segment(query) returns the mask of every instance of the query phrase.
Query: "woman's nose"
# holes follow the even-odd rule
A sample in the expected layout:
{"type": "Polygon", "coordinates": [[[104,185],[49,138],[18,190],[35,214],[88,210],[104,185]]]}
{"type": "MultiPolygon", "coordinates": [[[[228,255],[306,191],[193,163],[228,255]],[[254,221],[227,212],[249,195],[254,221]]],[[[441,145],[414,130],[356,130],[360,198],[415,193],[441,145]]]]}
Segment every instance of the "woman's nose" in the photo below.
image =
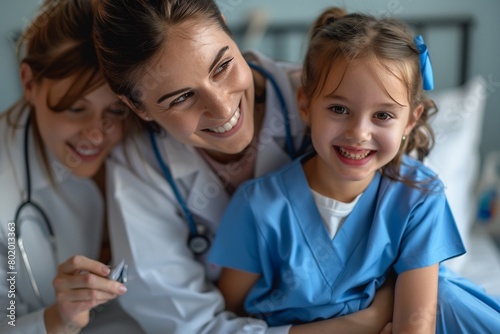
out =
{"type": "Polygon", "coordinates": [[[87,145],[89,144],[92,146],[97,146],[101,144],[103,142],[104,138],[104,134],[101,130],[97,128],[92,128],[94,129],[85,129],[82,134],[83,136],[83,141],[85,141],[87,145]]]}
{"type": "Polygon", "coordinates": [[[237,107],[233,105],[231,95],[228,90],[222,89],[213,89],[207,93],[207,97],[205,103],[205,112],[209,114],[213,118],[226,119],[234,114],[236,108],[237,107]]]}
{"type": "Polygon", "coordinates": [[[100,114],[101,113],[96,113],[92,118],[88,120],[88,122],[85,127],[82,131],[82,136],[86,141],[95,146],[99,145],[103,142],[105,135],[105,131],[103,131],[103,127],[106,122],[106,117],[100,114]]]}

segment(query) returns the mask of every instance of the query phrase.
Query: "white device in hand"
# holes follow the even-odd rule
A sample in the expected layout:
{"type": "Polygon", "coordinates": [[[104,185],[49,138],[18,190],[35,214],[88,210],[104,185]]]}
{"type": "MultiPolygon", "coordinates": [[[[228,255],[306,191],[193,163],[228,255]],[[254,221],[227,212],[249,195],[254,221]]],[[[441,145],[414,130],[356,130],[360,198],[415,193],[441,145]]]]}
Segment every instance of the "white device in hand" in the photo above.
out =
{"type": "Polygon", "coordinates": [[[117,266],[113,268],[108,276],[109,279],[118,281],[118,282],[122,283],[126,283],[127,281],[127,277],[128,265],[126,264],[124,259],[122,259],[118,264],[117,266]]]}

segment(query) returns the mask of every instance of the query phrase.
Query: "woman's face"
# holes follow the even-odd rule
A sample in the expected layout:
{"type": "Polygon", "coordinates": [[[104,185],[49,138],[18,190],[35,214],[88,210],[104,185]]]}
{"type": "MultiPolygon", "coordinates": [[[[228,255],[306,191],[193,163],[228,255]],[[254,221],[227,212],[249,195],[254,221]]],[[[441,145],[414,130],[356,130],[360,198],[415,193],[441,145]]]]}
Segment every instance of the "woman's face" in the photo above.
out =
{"type": "Polygon", "coordinates": [[[73,81],[79,79],[72,77],[60,80],[43,79],[38,83],[30,83],[28,88],[25,84],[25,91],[29,102],[34,106],[36,121],[42,141],[46,148],[58,161],[49,161],[50,167],[57,171],[61,171],[61,165],[75,175],[81,177],[93,177],[98,171],[113,147],[123,138],[123,120],[126,115],[125,110],[115,94],[111,90],[108,85],[102,85],[79,99],[68,109],[60,112],[56,112],[50,109],[49,105],[54,105],[62,98],[73,81]]]}
{"type": "Polygon", "coordinates": [[[169,135],[186,144],[206,149],[214,153],[233,154],[241,152],[250,142],[254,133],[254,91],[252,73],[234,41],[216,24],[197,23],[188,21],[173,27],[168,33],[166,45],[158,57],[147,66],[144,75],[134,91],[143,103],[143,110],[137,113],[145,119],[153,119],[163,127],[169,135]]]}

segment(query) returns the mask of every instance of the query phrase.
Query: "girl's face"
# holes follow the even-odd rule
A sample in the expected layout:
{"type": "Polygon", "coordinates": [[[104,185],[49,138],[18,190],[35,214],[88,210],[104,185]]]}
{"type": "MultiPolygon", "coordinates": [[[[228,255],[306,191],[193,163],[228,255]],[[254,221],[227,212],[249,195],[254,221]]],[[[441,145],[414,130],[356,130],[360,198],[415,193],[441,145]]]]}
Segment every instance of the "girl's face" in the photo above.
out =
{"type": "Polygon", "coordinates": [[[220,28],[214,24],[185,22],[171,29],[167,38],[167,45],[156,60],[150,63],[145,74],[134,92],[139,95],[139,99],[143,102],[144,110],[136,112],[145,120],[155,120],[172,136],[181,142],[217,153],[229,154],[240,153],[251,141],[254,131],[254,91],[252,74],[250,69],[233,40],[220,28]]]}
{"type": "MultiPolygon", "coordinates": [[[[79,78],[71,77],[60,80],[43,79],[38,84],[26,79],[26,74],[22,74],[26,97],[35,110],[36,121],[41,138],[46,148],[58,161],[48,161],[56,174],[61,171],[61,165],[78,177],[93,177],[99,170],[111,150],[123,137],[122,119],[126,116],[125,110],[117,97],[106,84],[99,87],[79,99],[68,109],[61,112],[56,112],[50,109],[48,105],[55,105],[65,93],[72,82],[79,78]]],[[[26,66],[24,63],[22,71],[31,71],[26,66]]]]}
{"type": "MultiPolygon", "coordinates": [[[[410,121],[410,105],[406,92],[406,88],[400,80],[383,68],[364,59],[333,66],[321,91],[309,101],[303,93],[299,93],[299,107],[302,119],[310,126],[313,144],[318,154],[310,164],[317,176],[313,176],[314,184],[320,184],[320,192],[341,200],[350,201],[367,187],[377,170],[389,163],[399,151],[403,135],[408,135],[415,123],[410,121]]],[[[420,107],[415,112],[418,117],[421,111],[420,107]]]]}

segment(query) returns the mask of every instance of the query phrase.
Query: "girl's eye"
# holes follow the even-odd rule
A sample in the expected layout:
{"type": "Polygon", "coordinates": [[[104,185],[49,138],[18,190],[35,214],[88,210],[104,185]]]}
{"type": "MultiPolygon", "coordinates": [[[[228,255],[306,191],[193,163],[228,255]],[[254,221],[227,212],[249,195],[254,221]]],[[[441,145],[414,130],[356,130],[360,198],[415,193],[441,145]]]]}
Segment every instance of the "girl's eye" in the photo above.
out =
{"type": "Polygon", "coordinates": [[[192,92],[188,92],[181,95],[175,99],[169,104],[169,108],[172,107],[173,107],[184,102],[192,96],[193,96],[193,94],[192,92]]]}
{"type": "Polygon", "coordinates": [[[335,113],[340,115],[345,114],[348,112],[347,108],[342,106],[331,106],[329,109],[335,113]]]}
{"type": "Polygon", "coordinates": [[[220,64],[220,65],[217,69],[215,73],[215,75],[216,75],[224,71],[228,68],[230,64],[234,59],[234,57],[230,59],[220,64]]]}
{"type": "Polygon", "coordinates": [[[392,118],[394,118],[388,113],[384,112],[380,112],[375,115],[376,118],[380,120],[388,120],[392,118]]]}

